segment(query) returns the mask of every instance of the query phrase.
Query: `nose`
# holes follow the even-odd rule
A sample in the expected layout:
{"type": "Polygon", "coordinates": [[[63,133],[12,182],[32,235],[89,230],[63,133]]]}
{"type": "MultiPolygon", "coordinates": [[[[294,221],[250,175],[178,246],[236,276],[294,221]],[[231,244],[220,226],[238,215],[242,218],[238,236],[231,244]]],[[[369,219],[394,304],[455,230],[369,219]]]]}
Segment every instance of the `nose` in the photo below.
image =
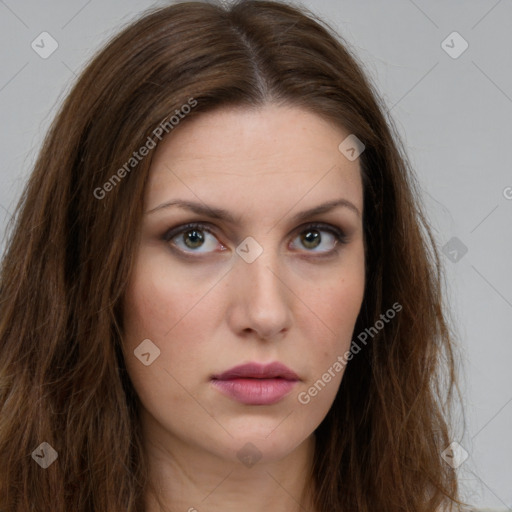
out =
{"type": "Polygon", "coordinates": [[[290,329],[293,320],[292,309],[293,294],[286,282],[282,268],[279,264],[278,255],[269,250],[265,250],[258,258],[250,263],[238,257],[235,261],[229,284],[229,289],[231,293],[230,304],[227,318],[231,328],[237,335],[246,337],[252,335],[263,340],[277,339],[290,329]]]}

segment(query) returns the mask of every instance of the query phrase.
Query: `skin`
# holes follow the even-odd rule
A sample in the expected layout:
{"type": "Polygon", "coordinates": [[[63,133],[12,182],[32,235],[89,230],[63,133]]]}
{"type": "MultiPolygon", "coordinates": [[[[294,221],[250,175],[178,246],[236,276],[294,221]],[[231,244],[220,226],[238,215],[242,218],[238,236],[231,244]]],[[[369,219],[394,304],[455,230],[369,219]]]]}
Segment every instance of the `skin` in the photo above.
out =
{"type": "Polygon", "coordinates": [[[124,351],[128,372],[142,403],[142,426],[155,494],[147,492],[147,510],[230,512],[236,510],[290,512],[305,509],[313,511],[308,484],[315,442],[313,432],[329,412],[344,371],[338,372],[306,406],[298,401],[298,394],[309,389],[349,347],[364,293],[363,193],[359,160],[349,161],[337,148],[350,133],[301,108],[269,105],[257,110],[220,109],[183,122],[155,150],[146,191],[141,241],[124,303],[124,351]],[[211,385],[210,376],[247,362],[282,362],[301,378],[292,391],[274,405],[244,405],[224,395],[211,385]],[[180,199],[227,210],[237,219],[235,223],[192,212],[177,205],[155,209],[164,202],[180,199]],[[207,222],[212,233],[202,231],[203,241],[188,247],[183,232],[169,241],[162,238],[170,229],[190,222],[207,222]],[[146,367],[134,354],[134,349],[147,338],[159,348],[160,356],[146,367]],[[250,235],[263,248],[263,254],[248,264],[235,250],[250,235]],[[338,206],[324,213],[296,220],[294,215],[332,200],[346,199],[355,207],[338,206]],[[323,227],[312,230],[317,239],[304,238],[312,221],[338,227],[345,233],[346,243],[339,242],[323,227]],[[243,464],[236,454],[250,441],[261,457],[252,467],[243,464]]]}

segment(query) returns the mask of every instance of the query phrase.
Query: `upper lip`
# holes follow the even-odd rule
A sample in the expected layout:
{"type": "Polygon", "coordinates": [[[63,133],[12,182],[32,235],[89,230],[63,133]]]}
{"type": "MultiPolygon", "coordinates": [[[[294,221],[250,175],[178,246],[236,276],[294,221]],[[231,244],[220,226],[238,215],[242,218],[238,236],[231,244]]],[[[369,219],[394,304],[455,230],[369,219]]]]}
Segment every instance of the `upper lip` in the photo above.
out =
{"type": "Polygon", "coordinates": [[[227,380],[239,378],[252,378],[261,379],[282,378],[288,380],[300,380],[297,374],[283,364],[278,362],[268,364],[252,363],[244,364],[236,366],[220,374],[214,375],[211,379],[218,380],[227,380]]]}

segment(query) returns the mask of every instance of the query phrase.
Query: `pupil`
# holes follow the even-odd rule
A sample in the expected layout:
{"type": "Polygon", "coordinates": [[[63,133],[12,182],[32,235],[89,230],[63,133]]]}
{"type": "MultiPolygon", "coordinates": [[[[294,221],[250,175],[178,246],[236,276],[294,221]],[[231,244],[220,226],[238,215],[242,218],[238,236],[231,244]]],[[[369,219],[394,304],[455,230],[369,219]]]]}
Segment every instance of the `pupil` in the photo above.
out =
{"type": "Polygon", "coordinates": [[[302,236],[302,240],[305,246],[309,248],[317,247],[320,242],[321,238],[320,233],[317,231],[308,231],[302,236]]]}
{"type": "Polygon", "coordinates": [[[188,231],[185,235],[185,243],[188,247],[193,248],[199,247],[204,241],[204,237],[200,231],[194,230],[190,230],[192,231],[188,231]]]}

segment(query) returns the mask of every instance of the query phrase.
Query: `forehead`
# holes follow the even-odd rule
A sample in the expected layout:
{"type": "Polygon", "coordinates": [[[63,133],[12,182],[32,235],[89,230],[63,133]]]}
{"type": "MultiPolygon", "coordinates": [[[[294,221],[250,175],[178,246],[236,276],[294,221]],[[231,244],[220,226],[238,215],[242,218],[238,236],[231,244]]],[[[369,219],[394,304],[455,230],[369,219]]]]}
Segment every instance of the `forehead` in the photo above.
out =
{"type": "Polygon", "coordinates": [[[148,208],[153,207],[175,195],[196,200],[248,204],[257,203],[264,209],[273,204],[290,207],[306,195],[309,202],[341,197],[349,198],[362,212],[362,189],[359,160],[350,161],[339,151],[338,146],[349,134],[346,130],[332,124],[315,114],[299,108],[268,105],[256,110],[239,108],[218,110],[202,114],[177,127],[156,149],[151,166],[146,196],[148,208]]]}

